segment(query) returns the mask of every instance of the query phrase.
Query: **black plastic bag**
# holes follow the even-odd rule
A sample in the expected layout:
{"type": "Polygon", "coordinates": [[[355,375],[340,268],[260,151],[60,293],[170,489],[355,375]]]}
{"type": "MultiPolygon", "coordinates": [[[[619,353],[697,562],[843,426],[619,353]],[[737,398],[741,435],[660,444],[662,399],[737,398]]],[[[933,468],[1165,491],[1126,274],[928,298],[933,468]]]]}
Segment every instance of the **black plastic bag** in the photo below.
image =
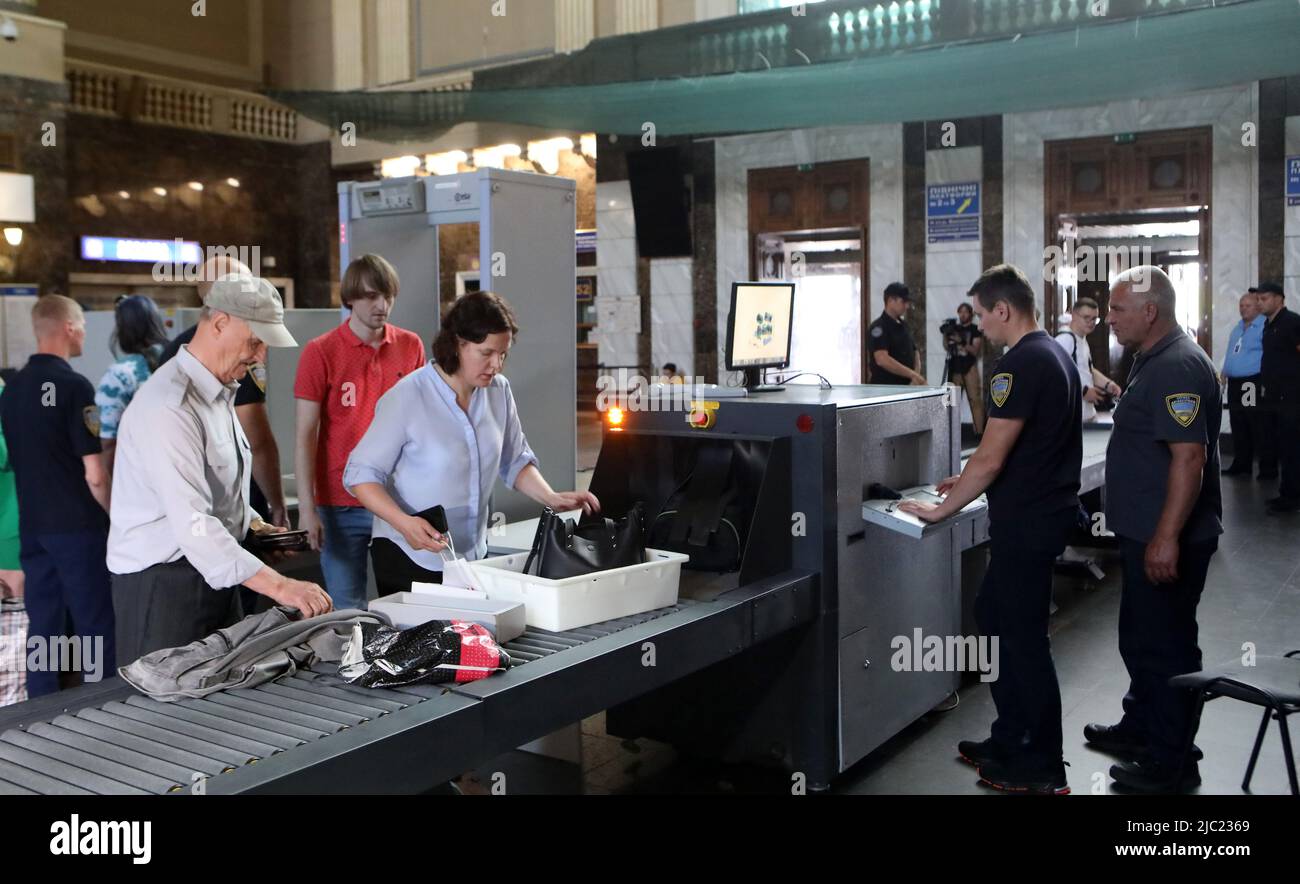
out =
{"type": "Polygon", "coordinates": [[[363,687],[396,687],[420,683],[465,683],[485,678],[512,665],[509,655],[498,646],[490,633],[480,623],[435,620],[406,630],[366,623],[356,626],[339,667],[339,674],[350,683],[363,687]]]}

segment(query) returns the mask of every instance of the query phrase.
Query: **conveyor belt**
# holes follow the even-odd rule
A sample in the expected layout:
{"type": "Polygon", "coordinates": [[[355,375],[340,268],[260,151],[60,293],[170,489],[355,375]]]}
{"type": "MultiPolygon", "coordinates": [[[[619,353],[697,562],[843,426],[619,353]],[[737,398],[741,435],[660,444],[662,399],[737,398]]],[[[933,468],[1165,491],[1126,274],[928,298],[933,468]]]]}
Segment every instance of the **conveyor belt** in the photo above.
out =
{"type": "MultiPolygon", "coordinates": [[[[0,713],[0,745],[0,794],[161,794],[212,789],[269,760],[301,754],[308,765],[312,750],[347,734],[352,746],[376,745],[401,730],[387,720],[423,714],[420,721],[454,717],[480,705],[482,697],[472,698],[474,686],[421,685],[395,689],[365,689],[345,684],[330,663],[254,688],[217,692],[204,698],[165,703],[137,694],[121,682],[76,689],[61,695],[14,706],[0,713]]],[[[682,602],[675,606],[561,633],[531,628],[504,647],[516,664],[510,674],[537,662],[558,659],[588,645],[656,622],[694,621],[693,609],[733,609],[734,604],[682,602]]],[[[806,576],[788,589],[808,589],[812,580],[806,576]]]]}

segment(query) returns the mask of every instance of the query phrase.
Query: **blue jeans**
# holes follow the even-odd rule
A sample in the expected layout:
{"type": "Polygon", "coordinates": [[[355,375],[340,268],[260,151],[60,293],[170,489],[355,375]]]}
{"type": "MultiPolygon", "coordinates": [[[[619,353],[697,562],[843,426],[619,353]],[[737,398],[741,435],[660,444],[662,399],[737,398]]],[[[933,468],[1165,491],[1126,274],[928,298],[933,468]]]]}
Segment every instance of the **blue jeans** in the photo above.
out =
{"type": "Polygon", "coordinates": [[[336,610],[365,609],[367,601],[367,575],[368,553],[373,520],[372,514],[363,507],[317,506],[317,513],[323,529],[321,564],[328,592],[336,610]]]}

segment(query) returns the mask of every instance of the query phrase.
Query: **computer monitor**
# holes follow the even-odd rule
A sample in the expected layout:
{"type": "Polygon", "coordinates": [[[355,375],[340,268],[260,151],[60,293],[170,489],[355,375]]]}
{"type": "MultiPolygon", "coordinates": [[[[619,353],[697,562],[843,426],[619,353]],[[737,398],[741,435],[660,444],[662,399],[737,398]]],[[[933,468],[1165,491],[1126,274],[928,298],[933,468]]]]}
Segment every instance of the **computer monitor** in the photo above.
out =
{"type": "Polygon", "coordinates": [[[779,390],[780,386],[762,386],[762,370],[768,368],[784,368],[789,366],[795,283],[777,282],[735,282],[732,286],[725,350],[726,369],[730,371],[742,370],[745,374],[745,386],[753,391],[779,390]]]}

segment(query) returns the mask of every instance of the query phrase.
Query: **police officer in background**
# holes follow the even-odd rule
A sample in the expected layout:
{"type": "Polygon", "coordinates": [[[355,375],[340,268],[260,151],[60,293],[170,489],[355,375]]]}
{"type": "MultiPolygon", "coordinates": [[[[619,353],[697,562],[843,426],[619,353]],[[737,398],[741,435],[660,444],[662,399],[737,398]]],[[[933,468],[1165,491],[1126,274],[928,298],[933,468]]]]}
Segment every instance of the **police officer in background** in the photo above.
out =
{"type": "Polygon", "coordinates": [[[1264,434],[1270,454],[1275,450],[1280,472],[1280,495],[1267,501],[1269,513],[1300,513],[1300,315],[1286,308],[1284,291],[1280,283],[1263,282],[1255,290],[1258,294],[1261,311],[1267,318],[1262,337],[1261,381],[1263,386],[1264,412],[1267,429],[1264,434]]]}
{"type": "Polygon", "coordinates": [[[1063,751],[1061,699],[1048,636],[1053,567],[1077,521],[1082,451],[1082,393],[1078,374],[1068,355],[1037,325],[1034,290],[1023,272],[1008,264],[986,270],[970,290],[984,335],[993,343],[1009,346],[990,381],[988,418],[982,440],[960,476],[943,480],[938,489],[947,499],[938,505],[905,500],[898,508],[933,523],[952,516],[987,490],[992,554],[974,610],[982,635],[999,638],[1000,676],[990,686],[998,716],[987,740],[959,742],[960,758],[978,767],[982,782],[1005,791],[1068,794],[1063,751]]]}
{"type": "Polygon", "coordinates": [[[1124,758],[1109,770],[1116,782],[1133,789],[1153,792],[1180,791],[1200,783],[1197,761],[1179,771],[1195,705],[1191,693],[1168,686],[1170,677],[1202,669],[1196,610],[1222,529],[1218,447],[1222,413],[1221,390],[1213,362],[1176,322],[1174,285],[1160,268],[1140,265],[1120,275],[1113,284],[1107,321],[1123,344],[1139,351],[1125,393],[1118,405],[1106,456],[1106,527],[1118,537],[1124,570],[1119,623],[1119,648],[1131,679],[1118,725],[1087,724],[1083,734],[1091,745],[1124,758]]]}
{"type": "Polygon", "coordinates": [[[911,299],[909,288],[900,282],[893,282],[884,289],[884,311],[869,327],[867,345],[870,361],[870,383],[886,385],[926,385],[926,379],[920,372],[920,356],[904,321],[911,299]]]}
{"type": "MultiPolygon", "coordinates": [[[[102,640],[102,656],[97,662],[103,676],[114,673],[116,665],[114,614],[105,551],[108,531],[109,479],[100,456],[99,424],[92,383],[72,369],[67,360],[81,355],[85,338],[85,317],[79,305],[70,298],[53,294],[40,297],[31,311],[38,351],[13,379],[0,399],[0,419],[14,474],[19,509],[20,563],[25,576],[25,594],[30,636],[44,638],[47,650],[63,646],[51,640],[63,636],[69,617],[77,637],[102,640]]],[[[28,694],[32,698],[59,691],[59,665],[27,673],[28,694]]],[[[67,663],[46,654],[49,664],[67,663]]]]}

